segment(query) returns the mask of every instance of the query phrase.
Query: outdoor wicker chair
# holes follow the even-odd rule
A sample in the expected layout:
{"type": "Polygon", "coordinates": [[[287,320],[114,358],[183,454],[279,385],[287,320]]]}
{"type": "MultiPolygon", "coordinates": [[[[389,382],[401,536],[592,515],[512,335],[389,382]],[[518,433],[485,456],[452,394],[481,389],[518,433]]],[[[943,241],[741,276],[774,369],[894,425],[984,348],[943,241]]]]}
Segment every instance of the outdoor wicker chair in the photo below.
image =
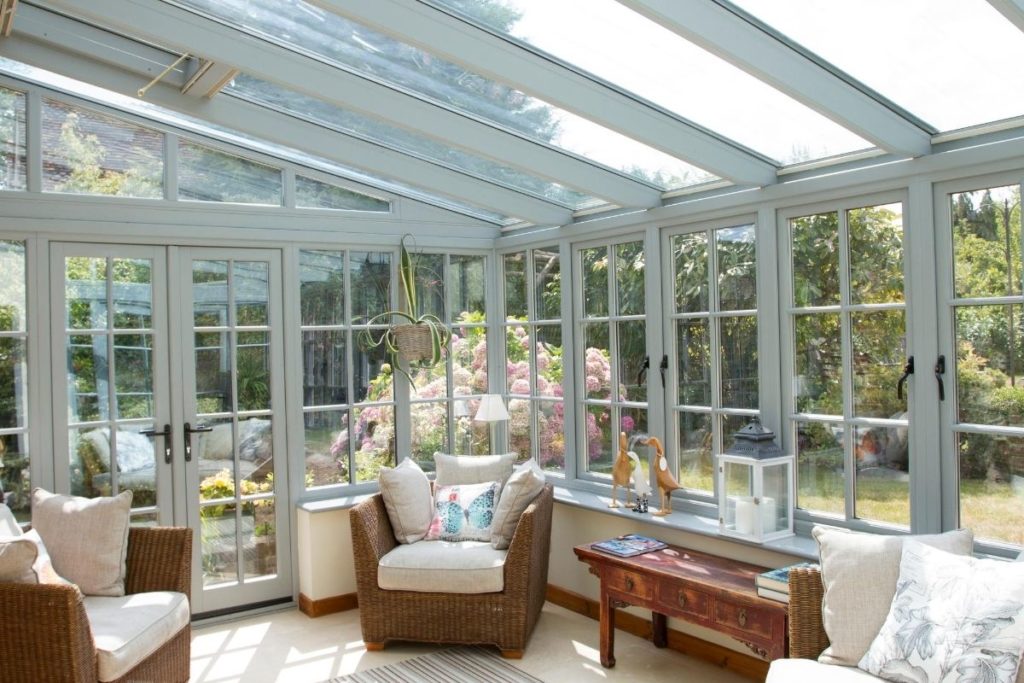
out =
{"type": "Polygon", "coordinates": [[[380,493],[364,501],[350,511],[361,627],[367,650],[381,650],[388,639],[438,643],[471,644],[494,644],[506,658],[520,658],[542,609],[546,594],[553,498],[553,486],[547,484],[521,516],[506,557],[503,570],[504,586],[501,592],[471,594],[384,590],[378,587],[378,563],[397,543],[380,493]]]}
{"type": "MultiPolygon", "coordinates": [[[[97,654],[81,594],[75,585],[0,583],[0,678],[6,683],[85,683],[98,681],[97,654]]],[[[154,528],[132,527],[129,532],[125,588],[128,595],[152,591],[178,591],[190,597],[192,530],[185,528],[154,528]]],[[[132,681],[186,682],[190,675],[190,626],[186,625],[148,657],[117,681],[121,683],[132,681]]]]}

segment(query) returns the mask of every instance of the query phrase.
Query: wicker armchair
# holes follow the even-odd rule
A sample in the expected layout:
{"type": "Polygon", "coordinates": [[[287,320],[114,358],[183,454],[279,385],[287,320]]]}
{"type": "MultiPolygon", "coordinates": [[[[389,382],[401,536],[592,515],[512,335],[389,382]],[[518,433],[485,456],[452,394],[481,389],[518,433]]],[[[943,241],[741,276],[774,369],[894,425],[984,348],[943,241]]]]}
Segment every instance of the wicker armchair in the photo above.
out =
{"type": "Polygon", "coordinates": [[[819,568],[793,568],[789,574],[789,582],[790,600],[788,609],[789,621],[789,658],[815,659],[830,644],[824,628],[822,617],[822,602],[824,589],[819,568]]]}
{"type": "MultiPolygon", "coordinates": [[[[97,682],[97,657],[81,594],[74,585],[39,585],[0,583],[0,646],[1,678],[6,683],[36,682],[63,683],[97,682]]],[[[188,528],[154,528],[132,527],[129,532],[126,583],[126,593],[131,594],[153,591],[178,591],[190,596],[191,576],[190,572],[192,533],[188,528]]],[[[117,682],[139,681],[186,682],[190,675],[190,627],[186,625],[164,645],[121,678],[117,682]]]]}
{"type": "Polygon", "coordinates": [[[507,658],[520,658],[543,606],[546,593],[554,487],[547,485],[521,516],[504,563],[504,587],[501,592],[474,594],[435,593],[379,589],[377,575],[379,559],[397,545],[381,495],[376,495],[364,501],[350,511],[358,600],[363,638],[368,650],[380,650],[388,640],[408,640],[421,642],[496,645],[507,658]]]}

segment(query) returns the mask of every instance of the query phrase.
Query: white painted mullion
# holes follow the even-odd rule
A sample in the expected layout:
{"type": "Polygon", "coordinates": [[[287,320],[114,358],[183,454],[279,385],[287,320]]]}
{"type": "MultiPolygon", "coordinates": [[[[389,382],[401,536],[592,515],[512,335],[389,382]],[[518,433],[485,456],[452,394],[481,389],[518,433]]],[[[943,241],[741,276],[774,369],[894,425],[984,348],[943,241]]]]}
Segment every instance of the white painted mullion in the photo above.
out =
{"type": "Polygon", "coordinates": [[[65,271],[65,263],[66,249],[64,244],[52,244],[50,250],[50,276],[49,280],[50,302],[50,360],[52,379],[62,378],[52,387],[52,409],[53,483],[55,492],[70,493],[69,435],[66,425],[66,419],[58,419],[57,416],[69,416],[68,377],[66,369],[66,346],[68,338],[65,315],[66,308],[65,271]]]}
{"type": "MultiPolygon", "coordinates": [[[[574,307],[576,300],[576,293],[581,291],[572,244],[566,239],[560,239],[556,246],[559,253],[562,288],[560,315],[563,345],[563,393],[562,400],[563,414],[577,414],[577,384],[578,371],[576,367],[577,347],[575,330],[574,307]]],[[[565,442],[564,459],[564,472],[566,480],[575,480],[579,475],[579,461],[575,454],[580,453],[580,444],[579,420],[571,421],[562,419],[565,442]]]]}
{"type": "Polygon", "coordinates": [[[40,237],[26,239],[27,345],[29,414],[27,423],[31,485],[55,490],[54,473],[60,470],[54,440],[56,393],[52,373],[54,338],[61,338],[62,334],[53,332],[51,309],[55,288],[50,279],[50,241],[40,237]],[[51,339],[50,354],[47,353],[46,339],[51,339]]]}
{"type": "Polygon", "coordinates": [[[285,166],[282,170],[283,193],[282,191],[282,206],[289,208],[296,208],[297,199],[296,192],[296,175],[294,169],[285,166]]]}
{"type": "Polygon", "coordinates": [[[855,433],[850,421],[853,416],[854,394],[853,377],[852,322],[848,308],[852,298],[849,280],[850,268],[848,210],[844,208],[837,208],[839,255],[840,313],[841,368],[842,376],[841,392],[843,403],[842,421],[844,426],[843,434],[844,470],[846,474],[844,478],[845,518],[850,521],[855,518],[857,474],[854,453],[855,433]]]}
{"type": "Polygon", "coordinates": [[[38,193],[42,191],[42,178],[43,172],[42,155],[43,151],[42,138],[42,97],[39,91],[31,88],[26,94],[26,186],[29,193],[38,193]]]}
{"type": "MultiPolygon", "coordinates": [[[[678,472],[673,449],[669,445],[676,439],[670,438],[675,432],[672,426],[667,396],[668,390],[667,383],[663,388],[660,365],[662,356],[667,353],[663,342],[665,335],[663,322],[672,323],[659,313],[664,310],[662,282],[673,282],[671,278],[664,277],[663,260],[658,258],[661,232],[657,225],[650,224],[644,233],[645,292],[643,317],[647,335],[646,353],[649,359],[649,367],[646,377],[646,408],[649,434],[657,436],[663,447],[671,472],[678,472]]],[[[656,487],[656,463],[648,469],[652,490],[656,487]]]]}
{"type": "Polygon", "coordinates": [[[179,197],[179,158],[178,149],[179,135],[172,133],[164,133],[163,138],[164,164],[164,199],[171,201],[177,201],[179,197]]]}

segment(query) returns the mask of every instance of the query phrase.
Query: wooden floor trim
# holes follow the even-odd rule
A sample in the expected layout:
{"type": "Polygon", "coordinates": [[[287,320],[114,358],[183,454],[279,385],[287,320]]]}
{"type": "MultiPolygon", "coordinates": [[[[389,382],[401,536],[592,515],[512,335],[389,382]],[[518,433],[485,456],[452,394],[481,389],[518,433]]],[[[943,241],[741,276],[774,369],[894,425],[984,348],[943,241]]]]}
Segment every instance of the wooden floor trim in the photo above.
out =
{"type": "Polygon", "coordinates": [[[349,610],[358,608],[357,594],[353,593],[339,595],[317,600],[313,600],[304,594],[299,593],[299,608],[301,612],[312,618],[349,610]]]}
{"type": "MultiPolygon", "coordinates": [[[[769,662],[727,648],[670,628],[668,632],[668,647],[679,652],[711,663],[721,668],[729,670],[752,680],[764,681],[769,667],[769,662]]],[[[597,601],[569,590],[548,583],[546,599],[552,603],[595,620],[599,620],[599,605],[597,601]]],[[[651,621],[624,611],[616,611],[615,627],[631,634],[648,640],[652,640],[652,626],[651,621]]]]}

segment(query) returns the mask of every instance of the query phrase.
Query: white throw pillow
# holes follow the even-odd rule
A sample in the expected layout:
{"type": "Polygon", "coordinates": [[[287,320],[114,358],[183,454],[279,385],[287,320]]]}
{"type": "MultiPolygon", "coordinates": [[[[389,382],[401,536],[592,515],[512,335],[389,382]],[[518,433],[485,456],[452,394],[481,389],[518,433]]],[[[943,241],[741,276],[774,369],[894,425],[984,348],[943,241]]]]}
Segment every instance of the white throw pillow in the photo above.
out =
{"type": "Polygon", "coordinates": [[[490,541],[495,510],[500,486],[498,482],[493,481],[477,484],[462,484],[436,487],[434,497],[434,516],[425,540],[462,541],[490,541]]]}
{"type": "Polygon", "coordinates": [[[58,574],[76,584],[85,595],[124,596],[124,584],[132,491],[125,491],[113,497],[86,498],[55,494],[36,488],[32,496],[32,528],[38,533],[49,552],[54,568],[58,574]]]}
{"type": "Polygon", "coordinates": [[[22,529],[11,509],[5,504],[0,503],[0,535],[5,536],[16,537],[22,535],[22,529]]]}
{"type": "Polygon", "coordinates": [[[943,534],[908,537],[855,532],[817,525],[811,532],[818,544],[824,592],[822,611],[823,624],[831,644],[818,658],[822,663],[855,666],[864,655],[886,619],[896,588],[904,542],[910,538],[958,555],[969,555],[973,549],[973,534],[968,530],[951,531],[943,534]]]}
{"type": "Polygon", "coordinates": [[[33,567],[38,555],[36,546],[31,540],[21,536],[7,536],[0,536],[0,582],[9,583],[25,583],[34,584],[39,582],[33,567]]]}
{"type": "Polygon", "coordinates": [[[1015,680],[1024,646],[1024,573],[1014,563],[955,555],[909,540],[904,545],[897,588],[887,619],[858,667],[889,681],[983,681],[987,683],[1010,683],[1015,680]]]}
{"type": "Polygon", "coordinates": [[[412,458],[406,458],[395,468],[381,467],[378,477],[380,490],[395,537],[401,543],[412,543],[422,539],[429,529],[433,515],[433,502],[429,480],[418,464],[412,458]]]}
{"type": "Polygon", "coordinates": [[[494,516],[491,538],[492,547],[499,550],[508,548],[522,513],[543,489],[545,482],[545,474],[532,458],[515,468],[502,489],[494,516]]]}
{"type": "Polygon", "coordinates": [[[516,456],[515,452],[499,455],[458,456],[439,453],[435,453],[434,457],[436,469],[435,483],[439,486],[446,486],[458,484],[475,484],[496,481],[502,486],[511,474],[516,456]]]}

